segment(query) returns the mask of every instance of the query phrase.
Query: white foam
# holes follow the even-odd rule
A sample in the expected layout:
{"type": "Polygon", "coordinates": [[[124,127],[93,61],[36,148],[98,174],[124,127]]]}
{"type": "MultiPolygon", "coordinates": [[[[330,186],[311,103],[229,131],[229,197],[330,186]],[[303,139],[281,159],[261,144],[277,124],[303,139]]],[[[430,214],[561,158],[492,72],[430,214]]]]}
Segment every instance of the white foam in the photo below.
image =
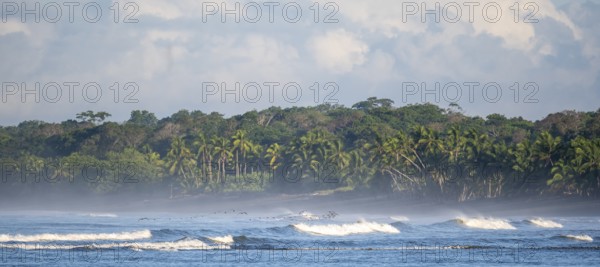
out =
{"type": "Polygon", "coordinates": [[[114,218],[119,217],[115,214],[109,213],[90,213],[88,214],[87,215],[87,216],[92,217],[105,217],[114,218]]]}
{"type": "Polygon", "coordinates": [[[539,227],[546,228],[562,228],[563,226],[562,224],[549,220],[544,219],[540,218],[536,218],[528,220],[530,223],[539,227]]]}
{"type": "Polygon", "coordinates": [[[456,219],[460,223],[468,227],[473,228],[492,230],[506,230],[511,229],[509,230],[517,229],[505,220],[492,218],[466,218],[460,217],[456,219]]]}
{"type": "Polygon", "coordinates": [[[203,250],[219,248],[222,249],[230,249],[230,246],[210,246],[199,240],[195,239],[187,239],[170,242],[169,241],[163,242],[147,242],[125,243],[96,244],[84,245],[75,245],[35,244],[0,244],[0,248],[8,248],[30,250],[39,250],[43,249],[48,250],[69,250],[78,248],[95,249],[129,248],[135,250],[147,250],[168,251],[191,250],[203,250]]]}
{"type": "Polygon", "coordinates": [[[234,243],[234,240],[232,235],[227,235],[225,236],[209,237],[209,239],[218,243],[229,244],[234,243]]]}
{"type": "Polygon", "coordinates": [[[587,235],[565,235],[566,238],[572,239],[580,241],[584,241],[591,242],[593,241],[593,238],[591,236],[587,235]]]}
{"type": "Polygon", "coordinates": [[[106,240],[134,240],[151,238],[151,232],[148,230],[141,230],[141,231],[110,233],[73,233],[69,234],[47,233],[31,235],[19,235],[21,234],[14,235],[0,234],[0,242],[35,242],[58,241],[83,241],[106,240]]]}
{"type": "Polygon", "coordinates": [[[315,215],[311,213],[306,211],[303,211],[299,213],[299,215],[308,220],[317,220],[321,218],[317,215],[315,215]]]}
{"type": "Polygon", "coordinates": [[[308,233],[313,234],[321,235],[338,236],[343,236],[353,234],[363,234],[375,232],[390,233],[395,234],[400,232],[399,230],[388,224],[382,224],[374,222],[360,221],[359,222],[348,224],[337,224],[315,225],[309,225],[302,223],[293,225],[297,230],[308,233]]]}
{"type": "MultiPolygon", "coordinates": [[[[199,240],[195,239],[188,239],[171,242],[147,242],[135,243],[126,245],[126,246],[136,250],[152,250],[167,251],[190,250],[199,250],[212,249],[217,247],[215,246],[210,246],[199,240]]],[[[123,244],[114,244],[117,246],[123,246],[123,244]]],[[[228,249],[230,247],[224,247],[228,249]]]]}
{"type": "Polygon", "coordinates": [[[409,218],[405,216],[390,216],[390,220],[391,219],[395,221],[404,222],[409,221],[409,218]]]}

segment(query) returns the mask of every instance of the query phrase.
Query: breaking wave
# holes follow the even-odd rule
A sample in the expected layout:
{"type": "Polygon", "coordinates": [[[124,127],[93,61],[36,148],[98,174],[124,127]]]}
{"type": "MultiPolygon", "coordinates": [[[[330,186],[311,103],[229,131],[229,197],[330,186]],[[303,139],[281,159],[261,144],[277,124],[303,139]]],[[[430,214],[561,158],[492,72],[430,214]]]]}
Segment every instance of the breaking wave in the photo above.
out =
{"type": "Polygon", "coordinates": [[[123,243],[98,244],[86,245],[63,245],[49,244],[45,245],[35,244],[0,244],[0,247],[5,248],[13,248],[29,250],[38,250],[42,249],[49,250],[61,250],[84,249],[92,250],[95,249],[106,249],[125,248],[140,251],[145,250],[168,251],[195,250],[203,250],[219,248],[222,249],[230,249],[230,247],[226,246],[225,247],[213,246],[208,245],[201,241],[196,239],[191,239],[185,238],[177,241],[153,242],[123,243]]]}
{"type": "Polygon", "coordinates": [[[529,223],[539,227],[546,228],[562,228],[563,226],[562,224],[549,220],[544,219],[540,218],[536,218],[534,219],[530,219],[526,221],[529,222],[529,223]]]}
{"type": "Polygon", "coordinates": [[[87,216],[92,217],[103,217],[114,218],[119,217],[115,214],[111,213],[90,213],[88,214],[87,215],[87,216]]]}
{"type": "Polygon", "coordinates": [[[29,235],[19,235],[21,234],[14,235],[0,234],[0,242],[35,242],[58,241],[84,241],[107,240],[134,240],[151,238],[153,234],[148,230],[142,230],[140,231],[109,233],[76,233],[68,234],[48,233],[29,235]]]}
{"type": "Polygon", "coordinates": [[[461,217],[456,219],[456,222],[468,227],[473,228],[492,230],[512,230],[517,229],[505,220],[492,218],[465,218],[461,217]]]}
{"type": "MultiPolygon", "coordinates": [[[[199,240],[195,239],[183,239],[178,241],[170,242],[144,242],[129,244],[125,246],[135,250],[151,250],[168,251],[191,250],[198,250],[213,249],[219,246],[211,246],[199,240]]],[[[123,244],[110,244],[114,247],[119,246],[123,246],[123,244]]],[[[230,248],[228,247],[222,247],[225,248],[230,248]]]]}
{"type": "Polygon", "coordinates": [[[390,220],[391,219],[398,222],[405,222],[409,221],[409,218],[405,216],[390,216],[390,220]]]}
{"type": "Polygon", "coordinates": [[[229,244],[234,243],[234,239],[232,235],[225,235],[227,236],[209,237],[207,238],[215,242],[225,244],[229,244]]]}
{"type": "Polygon", "coordinates": [[[347,224],[336,224],[314,225],[310,225],[302,223],[291,225],[296,229],[302,232],[319,235],[338,236],[344,236],[352,234],[365,234],[374,232],[378,232],[395,234],[401,232],[391,225],[387,224],[382,224],[374,222],[360,221],[359,222],[347,224]]]}
{"type": "Polygon", "coordinates": [[[588,235],[583,235],[584,234],[580,235],[566,235],[562,236],[562,237],[575,240],[581,241],[592,242],[593,240],[593,238],[592,237],[588,235]]]}
{"type": "Polygon", "coordinates": [[[298,214],[305,219],[310,220],[319,220],[320,218],[319,216],[306,211],[303,211],[298,214]]]}

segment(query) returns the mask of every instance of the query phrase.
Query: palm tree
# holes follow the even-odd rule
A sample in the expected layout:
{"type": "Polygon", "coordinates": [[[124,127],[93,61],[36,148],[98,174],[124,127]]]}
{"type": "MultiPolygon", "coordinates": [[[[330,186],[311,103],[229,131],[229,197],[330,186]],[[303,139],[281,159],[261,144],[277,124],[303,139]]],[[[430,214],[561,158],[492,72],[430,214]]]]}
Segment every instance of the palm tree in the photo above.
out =
{"type": "Polygon", "coordinates": [[[303,150],[297,151],[292,155],[292,166],[301,171],[301,173],[305,174],[304,170],[312,170],[315,175],[315,181],[318,181],[318,175],[319,161],[315,159],[315,156],[311,154],[308,150],[304,149],[303,150]]]}
{"type": "Polygon", "coordinates": [[[367,166],[364,161],[364,156],[362,152],[365,150],[359,149],[354,149],[349,153],[350,157],[350,168],[349,173],[346,177],[345,181],[348,186],[355,187],[359,183],[363,186],[369,186],[370,181],[373,177],[372,169],[367,166]]]}
{"type": "Polygon", "coordinates": [[[384,146],[385,141],[380,135],[376,135],[374,140],[371,142],[365,142],[362,147],[362,148],[368,156],[368,160],[375,169],[382,171],[379,167],[382,163],[382,162],[386,155],[386,150],[384,146]]]}
{"type": "Polygon", "coordinates": [[[559,137],[554,138],[549,132],[545,131],[539,135],[534,144],[534,154],[538,161],[540,161],[543,165],[543,167],[553,166],[554,164],[553,159],[556,153],[561,142],[561,138],[559,137]]]}
{"type": "Polygon", "coordinates": [[[565,158],[560,160],[554,164],[552,170],[553,177],[546,182],[554,189],[564,189],[569,194],[573,191],[579,195],[590,195],[600,193],[600,139],[590,140],[579,136],[570,142],[570,149],[565,158]]]}
{"type": "Polygon", "coordinates": [[[529,140],[526,139],[521,142],[508,149],[508,153],[511,157],[510,156],[511,161],[509,164],[516,173],[515,176],[519,190],[520,190],[526,186],[528,178],[536,171],[534,152],[533,146],[529,140]]]}
{"type": "Polygon", "coordinates": [[[195,137],[193,143],[193,147],[195,148],[197,161],[201,170],[203,177],[207,177],[209,183],[212,182],[212,156],[210,144],[207,140],[203,133],[199,132],[195,137]]]}
{"type": "MultiPolygon", "coordinates": [[[[190,179],[193,175],[192,166],[196,164],[192,154],[190,150],[186,147],[185,142],[181,137],[174,137],[171,143],[171,147],[167,155],[167,165],[169,174],[173,175],[177,175],[182,177],[181,184],[185,190],[189,190],[192,186],[190,179]]],[[[193,181],[197,184],[198,184],[198,181],[193,181]]]]}
{"type": "Polygon", "coordinates": [[[228,139],[221,137],[214,136],[211,140],[211,144],[213,148],[213,154],[217,160],[219,170],[217,175],[221,178],[221,182],[225,182],[225,168],[229,158],[233,155],[230,150],[230,143],[228,139]]]}
{"type": "Polygon", "coordinates": [[[278,168],[280,164],[277,162],[281,159],[282,155],[282,147],[277,143],[273,143],[275,144],[272,144],[267,148],[265,156],[268,162],[271,171],[273,172],[278,168]]]}
{"type": "Polygon", "coordinates": [[[292,160],[292,166],[293,166],[302,170],[313,170],[315,181],[318,181],[324,166],[324,162],[328,157],[329,149],[328,151],[329,141],[325,139],[324,132],[320,131],[311,131],[299,138],[294,139],[290,144],[290,152],[292,160]]]}
{"type": "Polygon", "coordinates": [[[417,126],[413,132],[413,137],[418,146],[419,150],[423,151],[426,156],[434,157],[444,150],[444,144],[438,136],[437,132],[423,126],[417,126]]]}
{"type": "Polygon", "coordinates": [[[263,166],[262,158],[264,158],[264,148],[259,144],[250,143],[250,148],[248,151],[249,158],[245,164],[244,169],[244,173],[248,172],[247,171],[247,163],[250,162],[254,164],[255,165],[251,165],[250,173],[255,172],[254,168],[256,167],[256,171],[258,171],[262,172],[263,170],[264,164],[263,166]]]}
{"type": "Polygon", "coordinates": [[[586,178],[583,183],[585,188],[588,188],[588,195],[595,191],[596,194],[600,193],[600,139],[589,140],[582,137],[579,137],[572,141],[572,142],[575,153],[574,165],[578,167],[576,169],[582,178],[586,178]]]}
{"type": "Polygon", "coordinates": [[[239,177],[240,171],[240,165],[239,154],[242,153],[242,159],[244,166],[244,175],[246,175],[246,160],[247,152],[253,148],[253,144],[247,139],[247,135],[246,131],[242,130],[237,130],[232,139],[233,151],[235,151],[236,177],[239,177]]]}
{"type": "Polygon", "coordinates": [[[410,189],[416,189],[420,184],[418,177],[414,176],[413,173],[421,174],[425,166],[421,160],[419,155],[415,149],[416,145],[404,132],[400,131],[390,138],[384,139],[378,136],[370,143],[364,143],[363,148],[369,156],[369,160],[373,168],[377,169],[381,174],[388,175],[391,179],[391,188],[395,191],[400,191],[404,189],[403,184],[400,179],[403,178],[413,185],[410,189]]]}
{"type": "MultiPolygon", "coordinates": [[[[326,162],[335,166],[335,169],[332,170],[334,174],[340,178],[334,178],[337,180],[344,177],[347,173],[346,167],[349,165],[351,157],[347,152],[345,152],[343,144],[341,140],[338,139],[329,143],[329,148],[330,154],[327,159],[326,162]]],[[[332,174],[331,172],[328,173],[332,174]]]]}
{"type": "Polygon", "coordinates": [[[345,152],[342,141],[338,139],[330,143],[329,142],[329,147],[331,154],[329,155],[328,162],[332,162],[335,164],[339,171],[343,170],[344,169],[348,166],[350,159],[350,155],[346,152],[345,152]]]}
{"type": "Polygon", "coordinates": [[[480,134],[474,129],[472,129],[467,132],[466,136],[465,145],[467,154],[466,158],[474,162],[476,162],[482,159],[491,147],[491,143],[489,141],[487,134],[480,134]]]}
{"type": "Polygon", "coordinates": [[[448,155],[450,163],[456,163],[458,162],[462,152],[464,151],[466,144],[466,140],[462,135],[460,130],[456,127],[451,127],[448,131],[445,141],[446,152],[448,155]]]}
{"type": "Polygon", "coordinates": [[[416,143],[414,150],[415,156],[419,163],[425,189],[428,189],[430,194],[437,197],[444,192],[444,188],[447,178],[443,173],[447,166],[446,163],[449,157],[446,157],[446,153],[447,148],[443,140],[439,137],[438,132],[423,126],[417,126],[413,131],[413,142],[416,143]]]}

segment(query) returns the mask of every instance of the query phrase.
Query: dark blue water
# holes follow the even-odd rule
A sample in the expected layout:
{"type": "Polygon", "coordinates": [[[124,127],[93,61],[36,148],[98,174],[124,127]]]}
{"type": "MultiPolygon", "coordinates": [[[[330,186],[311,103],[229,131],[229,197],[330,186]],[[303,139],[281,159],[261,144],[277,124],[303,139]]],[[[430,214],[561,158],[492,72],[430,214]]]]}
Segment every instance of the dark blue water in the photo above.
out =
{"type": "Polygon", "coordinates": [[[281,265],[292,266],[364,266],[515,266],[598,266],[600,262],[600,217],[554,217],[482,218],[464,217],[427,219],[396,216],[367,216],[329,213],[317,214],[285,212],[267,215],[249,214],[231,210],[209,214],[98,214],[48,212],[40,213],[2,214],[0,225],[1,264],[7,266],[214,266],[240,265],[265,266],[281,265]]]}

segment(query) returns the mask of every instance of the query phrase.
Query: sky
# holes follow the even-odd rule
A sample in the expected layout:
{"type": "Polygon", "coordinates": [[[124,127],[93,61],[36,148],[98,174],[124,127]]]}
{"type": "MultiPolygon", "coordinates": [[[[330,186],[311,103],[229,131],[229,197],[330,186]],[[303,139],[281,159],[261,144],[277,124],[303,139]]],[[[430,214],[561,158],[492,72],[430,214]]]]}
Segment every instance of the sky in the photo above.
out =
{"type": "Polygon", "coordinates": [[[327,103],[350,106],[371,96],[393,99],[395,106],[424,103],[432,103],[444,108],[455,102],[469,115],[485,116],[493,113],[539,121],[548,114],[565,110],[594,111],[600,108],[600,34],[599,25],[600,1],[503,0],[474,2],[469,0],[417,1],[380,0],[292,1],[203,1],[181,0],[103,1],[2,1],[0,29],[0,125],[15,125],[24,120],[40,120],[56,122],[75,118],[75,114],[88,110],[110,112],[110,120],[119,122],[127,120],[132,110],[149,110],[161,119],[182,109],[221,113],[229,116],[270,107],[312,106],[327,103]]]}

